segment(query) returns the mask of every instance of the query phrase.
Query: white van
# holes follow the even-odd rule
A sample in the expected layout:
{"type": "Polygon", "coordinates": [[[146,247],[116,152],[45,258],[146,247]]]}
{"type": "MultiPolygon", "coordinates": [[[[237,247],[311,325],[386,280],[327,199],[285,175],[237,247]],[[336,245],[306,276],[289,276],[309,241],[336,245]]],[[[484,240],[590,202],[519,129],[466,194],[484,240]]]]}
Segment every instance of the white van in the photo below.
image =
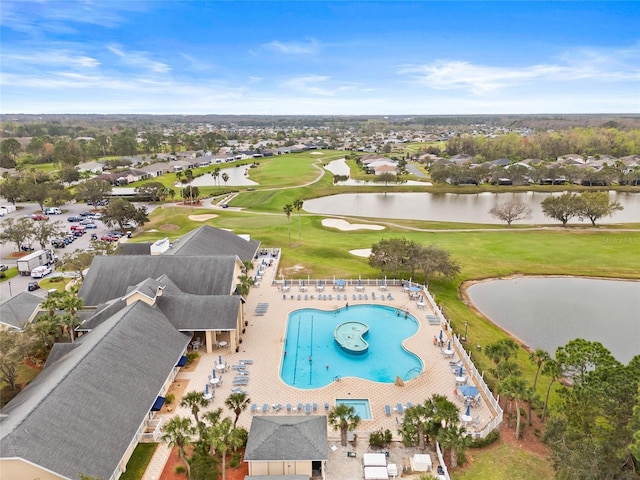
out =
{"type": "Polygon", "coordinates": [[[46,207],[44,210],[44,214],[47,215],[53,215],[51,214],[57,215],[62,214],[62,212],[60,208],[54,207],[46,207]]]}
{"type": "Polygon", "coordinates": [[[34,278],[42,278],[51,273],[53,269],[49,266],[41,266],[34,268],[31,272],[31,277],[34,278]]]}

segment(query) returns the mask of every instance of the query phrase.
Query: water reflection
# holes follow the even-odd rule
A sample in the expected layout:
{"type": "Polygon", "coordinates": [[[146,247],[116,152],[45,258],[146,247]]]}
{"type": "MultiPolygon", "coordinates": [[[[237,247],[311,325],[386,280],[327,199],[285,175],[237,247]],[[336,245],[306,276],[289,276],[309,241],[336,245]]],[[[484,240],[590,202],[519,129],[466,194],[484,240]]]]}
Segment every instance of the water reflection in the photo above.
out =
{"type": "Polygon", "coordinates": [[[638,315],[640,308],[640,282],[577,278],[518,278],[483,282],[470,287],[467,292],[473,304],[496,324],[515,335],[531,348],[541,348],[553,354],[558,346],[564,345],[577,337],[600,342],[621,362],[628,363],[634,355],[640,354],[640,323],[638,315]]]}
{"type": "MultiPolygon", "coordinates": [[[[307,212],[328,215],[341,215],[399,219],[406,219],[474,223],[498,224],[503,223],[489,214],[491,208],[512,199],[518,199],[527,204],[532,211],[531,218],[513,223],[528,224],[559,224],[559,221],[544,217],[540,203],[550,195],[558,195],[562,193],[521,192],[498,193],[486,192],[471,194],[411,192],[407,193],[382,193],[360,193],[335,195],[304,201],[304,208],[307,212]]],[[[597,223],[605,224],[616,223],[640,223],[640,195],[633,193],[620,193],[611,191],[609,195],[610,200],[617,200],[625,209],[615,213],[613,217],[602,218],[597,223]]],[[[581,222],[577,219],[572,219],[570,223],[591,224],[588,220],[581,222]]]]}

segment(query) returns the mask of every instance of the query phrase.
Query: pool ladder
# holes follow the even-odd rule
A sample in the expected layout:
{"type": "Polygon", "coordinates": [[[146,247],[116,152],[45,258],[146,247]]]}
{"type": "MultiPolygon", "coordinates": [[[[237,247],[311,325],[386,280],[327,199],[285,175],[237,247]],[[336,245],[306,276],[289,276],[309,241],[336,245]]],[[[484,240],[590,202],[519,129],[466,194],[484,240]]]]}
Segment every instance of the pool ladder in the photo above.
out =
{"type": "Polygon", "coordinates": [[[410,374],[415,371],[415,372],[420,373],[421,369],[421,367],[413,367],[405,373],[404,380],[406,380],[408,379],[410,374]]]}
{"type": "Polygon", "coordinates": [[[341,376],[339,375],[335,375],[337,376],[334,376],[333,380],[335,381],[339,381],[341,380],[341,376]]]}

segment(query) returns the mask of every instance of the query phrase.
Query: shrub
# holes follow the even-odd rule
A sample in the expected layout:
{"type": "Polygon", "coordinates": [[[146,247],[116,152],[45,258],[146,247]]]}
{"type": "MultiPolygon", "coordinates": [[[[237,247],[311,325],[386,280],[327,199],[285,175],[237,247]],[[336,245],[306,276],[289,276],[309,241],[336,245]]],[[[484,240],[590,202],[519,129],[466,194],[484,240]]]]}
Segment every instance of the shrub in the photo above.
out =
{"type": "Polygon", "coordinates": [[[369,439],[369,443],[371,447],[379,448],[383,448],[387,447],[391,444],[392,438],[392,432],[388,429],[384,431],[384,433],[382,429],[371,433],[369,439]]]}
{"type": "Polygon", "coordinates": [[[179,465],[175,467],[175,473],[178,474],[182,474],[186,472],[186,468],[183,465],[179,465]]]}
{"type": "Polygon", "coordinates": [[[232,468],[236,468],[240,466],[240,452],[234,452],[230,460],[229,465],[232,468]]]}
{"type": "Polygon", "coordinates": [[[483,448],[488,446],[496,442],[499,438],[499,430],[495,429],[488,434],[485,438],[478,439],[474,439],[469,446],[469,448],[483,448]]]}
{"type": "Polygon", "coordinates": [[[165,400],[168,405],[172,404],[175,399],[175,395],[170,393],[165,396],[165,400]]]}
{"type": "Polygon", "coordinates": [[[187,359],[187,365],[189,365],[195,361],[199,356],[199,353],[196,351],[191,351],[186,353],[188,354],[186,355],[187,359]]]}

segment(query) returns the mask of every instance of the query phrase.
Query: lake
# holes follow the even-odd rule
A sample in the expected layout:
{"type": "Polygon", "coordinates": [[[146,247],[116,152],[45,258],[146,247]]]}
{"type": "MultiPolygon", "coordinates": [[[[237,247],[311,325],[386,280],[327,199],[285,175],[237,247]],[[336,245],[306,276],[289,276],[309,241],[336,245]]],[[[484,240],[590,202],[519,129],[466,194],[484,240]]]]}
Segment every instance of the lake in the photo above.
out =
{"type": "MultiPolygon", "coordinates": [[[[530,218],[513,224],[561,224],[556,220],[545,217],[542,212],[541,201],[551,195],[560,195],[561,192],[555,193],[525,192],[495,193],[487,192],[472,194],[406,192],[408,193],[375,193],[341,194],[304,201],[304,210],[310,213],[329,215],[339,215],[369,217],[392,219],[404,219],[472,223],[499,224],[504,223],[489,214],[489,210],[494,206],[515,198],[525,202],[533,212],[530,218]]],[[[602,218],[597,223],[605,224],[618,223],[640,223],[640,194],[632,193],[622,193],[611,191],[609,195],[610,199],[620,202],[624,210],[617,212],[611,217],[602,218]]],[[[569,224],[591,224],[588,220],[582,222],[573,218],[569,224]]]]}
{"type": "Polygon", "coordinates": [[[531,348],[542,348],[553,355],[557,347],[577,338],[601,342],[621,362],[627,364],[634,355],[640,354],[640,282],[566,277],[521,277],[510,279],[499,279],[473,284],[467,291],[469,298],[475,307],[497,325],[511,333],[531,348]]]}

